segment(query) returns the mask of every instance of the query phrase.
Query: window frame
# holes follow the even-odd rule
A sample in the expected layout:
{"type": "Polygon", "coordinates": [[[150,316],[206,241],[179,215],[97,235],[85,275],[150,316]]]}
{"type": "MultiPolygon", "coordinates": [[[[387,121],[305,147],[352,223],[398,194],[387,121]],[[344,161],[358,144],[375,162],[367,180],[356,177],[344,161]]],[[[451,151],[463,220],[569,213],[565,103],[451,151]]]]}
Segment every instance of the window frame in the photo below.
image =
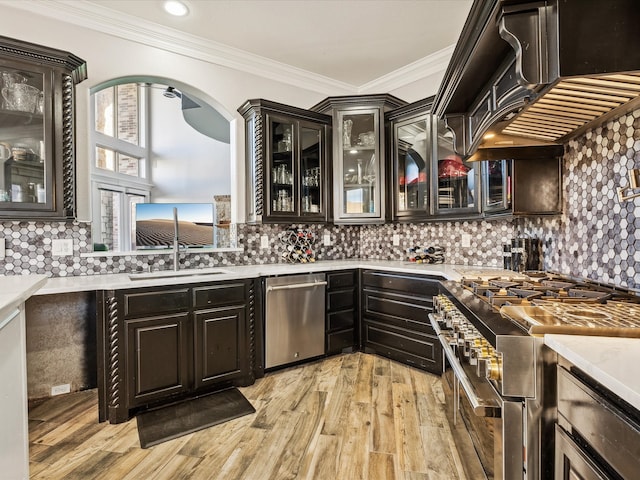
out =
{"type": "MultiPolygon", "coordinates": [[[[140,146],[105,134],[96,130],[96,106],[95,95],[104,89],[91,93],[90,132],[91,151],[90,156],[90,162],[92,217],[92,237],[95,242],[102,237],[102,222],[94,220],[100,218],[101,198],[101,191],[106,190],[120,194],[120,216],[121,226],[118,238],[120,248],[112,252],[124,252],[132,250],[131,229],[134,221],[129,208],[129,195],[143,196],[148,203],[151,197],[152,183],[150,163],[151,153],[150,128],[150,106],[149,97],[150,83],[141,84],[137,82],[125,82],[105,87],[115,89],[120,85],[131,83],[136,83],[138,87],[138,133],[140,146]],[[100,168],[96,165],[96,151],[98,147],[108,149],[118,153],[138,158],[146,164],[139,166],[142,176],[135,176],[117,172],[117,163],[114,171],[100,168]]],[[[117,135],[117,125],[114,125],[114,135],[117,135]]],[[[117,113],[117,104],[114,109],[117,113]]]]}

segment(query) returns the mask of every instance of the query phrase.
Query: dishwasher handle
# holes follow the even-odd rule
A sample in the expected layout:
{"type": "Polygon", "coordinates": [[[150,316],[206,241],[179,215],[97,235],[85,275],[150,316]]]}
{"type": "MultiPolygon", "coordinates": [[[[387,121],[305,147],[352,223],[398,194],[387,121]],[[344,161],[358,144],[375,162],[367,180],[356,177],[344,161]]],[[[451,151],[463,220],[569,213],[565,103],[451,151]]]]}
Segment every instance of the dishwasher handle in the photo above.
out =
{"type": "Polygon", "coordinates": [[[314,287],[327,285],[327,281],[318,281],[316,282],[300,283],[294,284],[275,286],[267,286],[267,292],[281,290],[288,290],[295,289],[310,288],[314,287]]]}

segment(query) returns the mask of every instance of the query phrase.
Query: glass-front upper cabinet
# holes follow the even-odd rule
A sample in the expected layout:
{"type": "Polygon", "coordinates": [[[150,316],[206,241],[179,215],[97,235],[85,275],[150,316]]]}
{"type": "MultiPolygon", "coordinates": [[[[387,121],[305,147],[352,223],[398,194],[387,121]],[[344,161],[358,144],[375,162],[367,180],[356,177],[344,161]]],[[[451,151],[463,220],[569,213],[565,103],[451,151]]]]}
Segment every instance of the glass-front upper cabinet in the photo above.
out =
{"type": "Polygon", "coordinates": [[[482,162],[483,210],[483,212],[497,212],[509,210],[511,206],[512,175],[511,174],[512,164],[511,160],[490,160],[482,162]]]}
{"type": "Polygon", "coordinates": [[[338,196],[336,200],[341,205],[341,210],[335,214],[343,219],[356,218],[378,218],[381,214],[381,177],[379,145],[379,120],[374,110],[366,110],[356,113],[340,112],[339,116],[343,142],[340,152],[339,173],[335,183],[342,186],[337,190],[338,196]]]}
{"type": "Polygon", "coordinates": [[[84,62],[71,54],[0,37],[0,162],[3,166],[0,170],[0,217],[17,219],[26,218],[73,218],[75,214],[74,172],[75,168],[73,132],[73,85],[87,77],[84,62]]]}
{"type": "Polygon", "coordinates": [[[481,213],[479,162],[472,163],[466,162],[456,154],[453,148],[453,134],[446,128],[445,123],[434,118],[435,125],[434,159],[432,171],[437,180],[437,189],[435,193],[435,214],[455,217],[481,213]]]}
{"type": "Polygon", "coordinates": [[[269,174],[269,186],[270,210],[271,214],[293,214],[295,208],[294,193],[294,164],[293,135],[294,125],[293,123],[274,118],[269,117],[270,146],[270,169],[267,173],[269,174]]]}
{"type": "Polygon", "coordinates": [[[390,190],[393,194],[388,195],[393,216],[393,220],[407,220],[418,221],[427,219],[431,214],[431,203],[430,196],[432,189],[432,180],[431,163],[432,151],[431,132],[432,124],[430,112],[434,97],[430,97],[399,108],[389,113],[387,117],[392,138],[391,147],[391,161],[390,190]]]}
{"type": "Polygon", "coordinates": [[[331,118],[325,115],[260,99],[248,101],[238,109],[246,120],[247,188],[247,221],[251,223],[300,222],[324,222],[328,220],[327,191],[328,187],[326,179],[327,162],[326,141],[331,118]]]}
{"type": "Polygon", "coordinates": [[[390,95],[366,95],[360,96],[330,97],[312,108],[312,110],[332,114],[333,120],[333,222],[339,224],[353,224],[384,223],[385,219],[386,178],[385,157],[385,133],[383,128],[385,112],[407,103],[390,95]]]}

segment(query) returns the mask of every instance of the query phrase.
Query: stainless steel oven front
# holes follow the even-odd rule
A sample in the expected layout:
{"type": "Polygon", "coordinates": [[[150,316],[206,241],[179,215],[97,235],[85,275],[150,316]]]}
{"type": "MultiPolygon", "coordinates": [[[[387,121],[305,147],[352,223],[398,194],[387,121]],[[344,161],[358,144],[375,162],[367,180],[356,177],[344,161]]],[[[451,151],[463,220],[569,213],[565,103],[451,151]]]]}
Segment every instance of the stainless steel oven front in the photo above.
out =
{"type": "Polygon", "coordinates": [[[445,358],[449,367],[443,377],[449,402],[453,405],[451,422],[455,426],[462,422],[470,437],[485,478],[499,480],[538,480],[548,478],[552,471],[553,443],[546,440],[553,437],[552,430],[555,416],[554,403],[555,393],[548,385],[556,380],[546,377],[547,363],[553,364],[554,358],[546,358],[548,351],[540,339],[527,335],[517,327],[481,305],[474,311],[482,310],[481,320],[470,310],[455,298],[442,294],[434,298],[434,313],[430,315],[430,321],[442,344],[445,358]]]}

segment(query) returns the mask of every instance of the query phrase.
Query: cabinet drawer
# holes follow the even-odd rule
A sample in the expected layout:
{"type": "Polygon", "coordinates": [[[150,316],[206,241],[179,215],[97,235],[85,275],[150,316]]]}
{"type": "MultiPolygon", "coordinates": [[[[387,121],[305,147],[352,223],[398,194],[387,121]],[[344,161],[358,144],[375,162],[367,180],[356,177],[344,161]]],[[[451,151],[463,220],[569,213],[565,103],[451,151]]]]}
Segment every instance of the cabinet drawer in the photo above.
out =
{"type": "Polygon", "coordinates": [[[355,289],[351,287],[351,289],[327,293],[327,310],[332,311],[341,310],[349,308],[353,308],[355,301],[355,289]]]}
{"type": "Polygon", "coordinates": [[[132,317],[142,315],[151,315],[186,310],[189,308],[189,289],[185,288],[170,290],[159,290],[147,292],[133,293],[124,293],[124,313],[125,317],[132,317]]]}
{"type": "Polygon", "coordinates": [[[365,352],[371,352],[380,354],[407,364],[414,365],[434,373],[441,374],[443,370],[442,349],[440,342],[435,335],[424,334],[374,321],[370,319],[364,319],[363,328],[365,352]]]}
{"type": "Polygon", "coordinates": [[[623,478],[636,478],[640,468],[640,425],[620,407],[562,367],[558,367],[558,414],[566,419],[569,423],[573,434],[578,434],[588,442],[591,449],[595,450],[607,463],[616,468],[623,478]]]}
{"type": "Polygon", "coordinates": [[[337,332],[327,335],[327,354],[333,354],[340,353],[346,349],[353,349],[354,343],[354,334],[353,330],[347,330],[345,331],[337,332]]]}
{"type": "Polygon", "coordinates": [[[372,287],[380,289],[388,289],[395,290],[409,294],[415,294],[429,299],[438,293],[439,278],[419,276],[421,277],[401,274],[393,274],[381,272],[369,271],[365,271],[362,277],[363,287],[372,287]]]}
{"type": "Polygon", "coordinates": [[[349,327],[353,328],[355,321],[355,310],[344,310],[344,311],[329,313],[327,316],[327,327],[329,331],[344,329],[349,327]]]}
{"type": "Polygon", "coordinates": [[[430,333],[434,333],[429,321],[428,315],[432,310],[432,304],[425,299],[417,297],[411,297],[385,292],[365,290],[363,301],[363,315],[383,321],[403,328],[430,333]]]}
{"type": "Polygon", "coordinates": [[[337,289],[354,286],[356,282],[355,277],[356,271],[348,271],[344,272],[331,273],[327,274],[328,289],[330,290],[337,289]]]}
{"type": "Polygon", "coordinates": [[[210,285],[193,288],[193,303],[195,309],[227,305],[236,305],[245,303],[245,283],[222,283],[218,285],[210,285]]]}

